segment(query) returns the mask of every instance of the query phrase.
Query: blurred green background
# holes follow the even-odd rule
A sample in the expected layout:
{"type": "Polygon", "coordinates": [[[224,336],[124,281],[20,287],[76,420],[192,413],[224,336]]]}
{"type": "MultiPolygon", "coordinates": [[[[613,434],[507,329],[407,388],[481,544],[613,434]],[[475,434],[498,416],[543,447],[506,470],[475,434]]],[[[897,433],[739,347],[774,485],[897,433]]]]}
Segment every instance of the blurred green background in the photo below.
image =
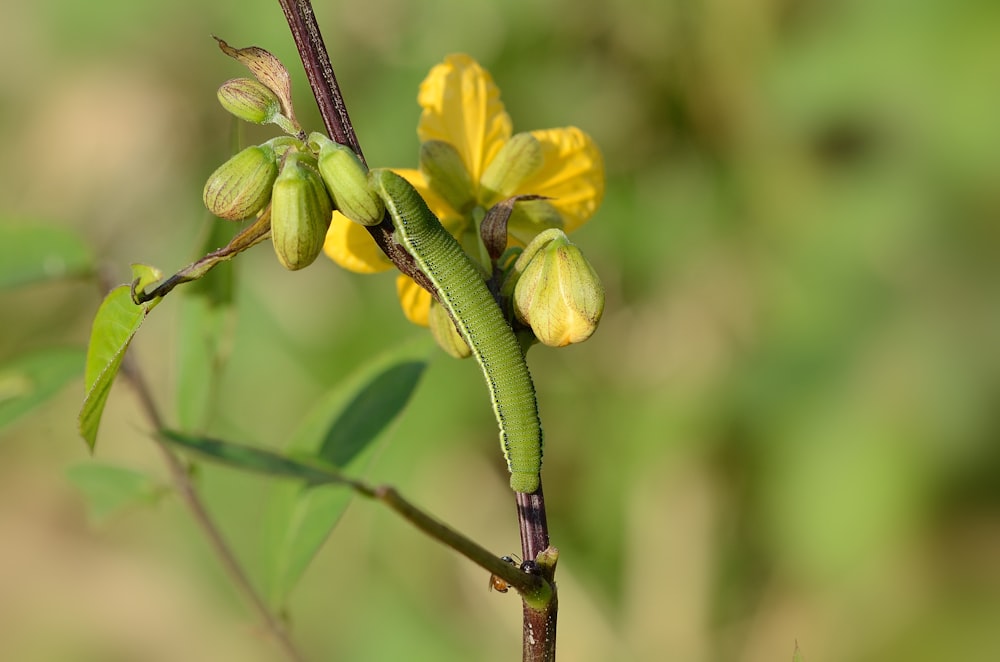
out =
{"type": "MultiPolygon", "coordinates": [[[[606,317],[590,342],[561,351],[530,352],[546,434],[545,481],[553,543],[560,547],[560,660],[776,661],[790,659],[797,639],[807,661],[1000,660],[1000,36],[1000,5],[992,0],[697,0],[549,1],[348,0],[315,5],[368,162],[410,168],[416,164],[417,85],[447,52],[468,51],[494,74],[517,131],[574,124],[594,135],[607,161],[608,193],[599,214],[575,236],[608,287],[606,317]]],[[[268,48],[290,66],[302,123],[320,127],[279,8],[275,2],[152,2],[48,0],[4,5],[0,41],[0,221],[72,227],[90,244],[108,283],[124,282],[134,260],[173,271],[194,258],[211,222],[199,199],[204,179],[229,152],[232,125],[213,97],[219,82],[242,73],[209,36],[268,48]]],[[[0,435],[0,660],[271,660],[277,658],[176,498],[94,521],[65,471],[90,459],[75,429],[83,382],[79,380],[0,435]]],[[[517,597],[486,593],[487,576],[374,504],[355,501],[293,596],[289,615],[296,638],[314,660],[512,660],[519,655],[520,613],[517,597]]],[[[390,275],[361,278],[322,260],[304,272],[285,273],[264,245],[237,259],[237,304],[212,433],[279,449],[316,397],[373,354],[422,333],[402,319],[390,275]]],[[[513,504],[497,449],[495,426],[477,368],[437,353],[410,408],[384,441],[367,478],[392,483],[432,512],[502,555],[519,549],[513,504]]],[[[70,280],[0,291],[0,363],[39,348],[84,345],[102,292],[92,281],[70,280]]],[[[252,572],[257,572],[266,480],[205,466],[198,475],[209,505],[252,572]]],[[[133,394],[121,384],[113,390],[97,449],[98,460],[167,478],[133,394]]],[[[133,347],[165,412],[177,410],[178,302],[169,296],[150,317],[133,347]]]]}

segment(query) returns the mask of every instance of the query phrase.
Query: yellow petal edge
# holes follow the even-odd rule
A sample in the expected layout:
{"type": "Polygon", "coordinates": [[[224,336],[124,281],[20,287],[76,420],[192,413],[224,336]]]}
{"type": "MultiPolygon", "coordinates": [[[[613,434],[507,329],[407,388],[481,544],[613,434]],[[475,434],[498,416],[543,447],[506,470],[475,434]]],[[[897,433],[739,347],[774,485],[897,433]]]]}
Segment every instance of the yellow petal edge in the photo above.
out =
{"type": "Polygon", "coordinates": [[[473,181],[478,184],[484,169],[511,135],[512,127],[511,121],[500,98],[500,91],[489,73],[467,54],[452,54],[431,70],[419,88],[418,101],[423,110],[418,125],[418,136],[421,142],[441,140],[451,143],[463,158],[473,181]]]}

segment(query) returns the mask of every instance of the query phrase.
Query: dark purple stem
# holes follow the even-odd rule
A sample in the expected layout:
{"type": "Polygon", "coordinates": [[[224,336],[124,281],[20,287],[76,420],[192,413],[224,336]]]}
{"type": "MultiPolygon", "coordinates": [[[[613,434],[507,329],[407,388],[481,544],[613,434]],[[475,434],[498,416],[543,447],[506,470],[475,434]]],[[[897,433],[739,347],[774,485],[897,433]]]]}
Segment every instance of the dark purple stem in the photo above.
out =
{"type": "MultiPolygon", "coordinates": [[[[364,156],[351,122],[315,17],[310,0],[278,0],[289,26],[328,134],[337,142],[351,147],[363,162],[364,156]]],[[[387,213],[380,225],[366,227],[380,249],[385,253],[401,272],[409,276],[430,293],[437,296],[430,281],[419,269],[410,254],[392,240],[393,228],[391,220],[387,213]]]]}
{"type": "MultiPolygon", "coordinates": [[[[363,161],[363,154],[352,125],[320,32],[310,0],[279,0],[289,26],[328,134],[339,143],[350,146],[363,161]]],[[[555,641],[557,606],[557,598],[554,591],[552,599],[545,609],[535,609],[524,603],[524,619],[523,660],[535,662],[555,660],[555,641]]],[[[526,561],[538,559],[540,553],[549,551],[549,540],[542,488],[531,494],[517,493],[517,508],[522,544],[522,553],[526,561]]],[[[417,267],[412,257],[392,240],[393,226],[387,214],[380,225],[367,227],[379,247],[404,274],[408,275],[433,295],[437,294],[431,282],[417,267]]],[[[555,568],[554,563],[543,565],[542,573],[555,589],[553,577],[555,568]]]]}
{"type": "Polygon", "coordinates": [[[354,130],[320,31],[310,0],[279,0],[298,50],[308,79],[329,135],[338,143],[350,146],[363,162],[364,157],[354,130]]]}

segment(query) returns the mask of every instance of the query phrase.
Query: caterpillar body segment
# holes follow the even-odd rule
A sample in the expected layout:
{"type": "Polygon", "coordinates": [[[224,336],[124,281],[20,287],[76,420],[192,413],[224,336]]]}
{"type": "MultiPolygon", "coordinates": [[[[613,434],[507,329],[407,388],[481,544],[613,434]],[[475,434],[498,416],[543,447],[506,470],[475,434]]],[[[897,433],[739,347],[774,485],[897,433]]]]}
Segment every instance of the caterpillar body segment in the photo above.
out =
{"type": "Polygon", "coordinates": [[[456,241],[443,227],[414,188],[403,178],[388,170],[372,170],[369,183],[384,202],[393,222],[399,241],[409,252],[437,290],[441,303],[446,307],[481,368],[488,386],[495,415],[499,424],[501,445],[511,474],[510,485],[515,492],[530,493],[538,490],[542,451],[542,434],[532,380],[518,341],[488,289],[480,272],[456,241]]]}

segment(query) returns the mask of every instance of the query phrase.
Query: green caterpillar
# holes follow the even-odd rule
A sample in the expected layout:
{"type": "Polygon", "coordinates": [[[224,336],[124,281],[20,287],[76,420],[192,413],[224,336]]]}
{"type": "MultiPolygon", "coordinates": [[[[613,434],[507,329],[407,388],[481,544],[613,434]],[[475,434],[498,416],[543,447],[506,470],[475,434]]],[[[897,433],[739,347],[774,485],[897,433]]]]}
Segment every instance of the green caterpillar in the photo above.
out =
{"type": "Polygon", "coordinates": [[[391,217],[400,242],[414,258],[422,272],[429,278],[483,371],[490,393],[493,407],[500,429],[500,440],[511,476],[510,485],[515,492],[530,493],[538,490],[542,451],[542,434],[533,384],[520,345],[488,289],[480,273],[458,243],[443,227],[413,187],[403,178],[388,170],[372,170],[369,183],[382,200],[391,217]]]}

